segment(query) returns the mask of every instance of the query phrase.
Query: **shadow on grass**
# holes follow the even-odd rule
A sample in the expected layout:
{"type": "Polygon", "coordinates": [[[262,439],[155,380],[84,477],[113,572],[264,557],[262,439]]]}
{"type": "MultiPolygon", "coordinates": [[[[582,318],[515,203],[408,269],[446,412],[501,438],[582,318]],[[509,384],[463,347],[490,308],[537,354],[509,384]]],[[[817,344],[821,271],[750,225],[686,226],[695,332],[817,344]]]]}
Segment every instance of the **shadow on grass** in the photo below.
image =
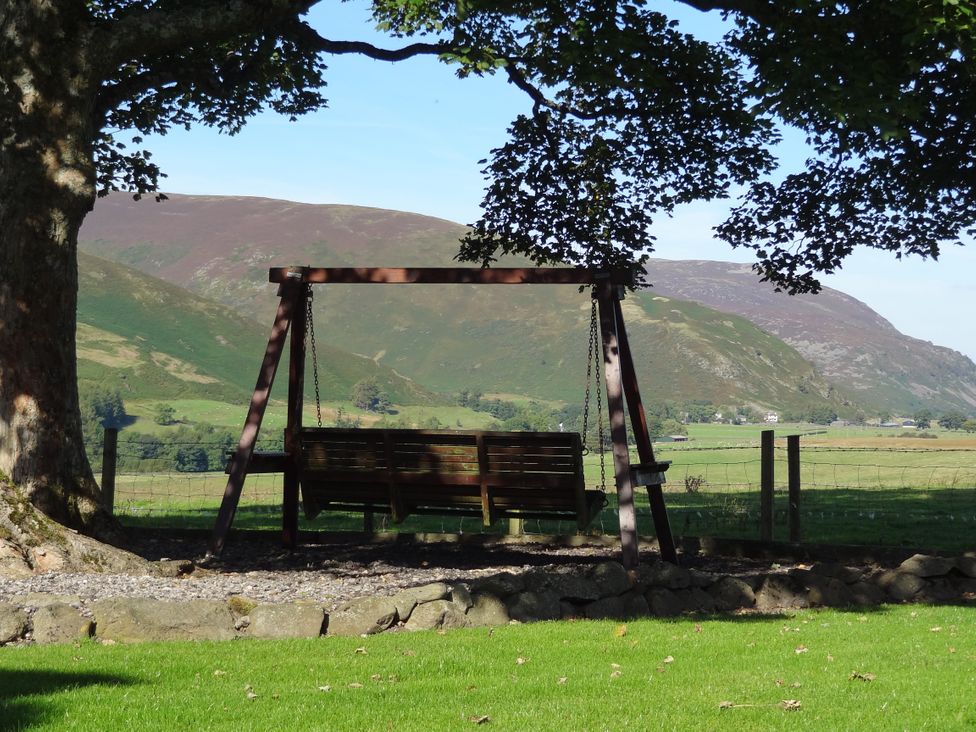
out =
{"type": "Polygon", "coordinates": [[[0,669],[0,732],[31,729],[52,722],[63,714],[56,704],[51,704],[50,697],[79,688],[96,685],[113,686],[135,684],[135,680],[126,676],[96,673],[0,669]]]}

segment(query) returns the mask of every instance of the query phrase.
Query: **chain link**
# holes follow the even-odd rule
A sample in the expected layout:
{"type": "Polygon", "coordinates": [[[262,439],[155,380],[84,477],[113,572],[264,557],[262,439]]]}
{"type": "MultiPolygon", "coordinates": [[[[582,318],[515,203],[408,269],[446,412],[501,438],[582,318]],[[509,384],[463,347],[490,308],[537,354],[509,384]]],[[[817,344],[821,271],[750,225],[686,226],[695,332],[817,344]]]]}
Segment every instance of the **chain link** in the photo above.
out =
{"type": "Polygon", "coordinates": [[[317,358],[316,340],[314,330],[313,307],[313,299],[312,286],[307,284],[306,309],[306,344],[310,343],[312,358],[317,423],[318,427],[322,427],[322,417],[320,391],[319,374],[317,358]]]}
{"type": "MultiPolygon", "coordinates": [[[[591,298],[591,308],[589,336],[582,431],[584,443],[587,437],[591,396],[591,384],[595,384],[597,397],[598,445],[598,450],[600,458],[600,489],[606,492],[605,439],[602,403],[601,377],[599,365],[594,371],[593,366],[602,350],[599,341],[599,334],[596,298],[591,298]]],[[[584,446],[584,454],[589,454],[589,448],[584,446]]]]}

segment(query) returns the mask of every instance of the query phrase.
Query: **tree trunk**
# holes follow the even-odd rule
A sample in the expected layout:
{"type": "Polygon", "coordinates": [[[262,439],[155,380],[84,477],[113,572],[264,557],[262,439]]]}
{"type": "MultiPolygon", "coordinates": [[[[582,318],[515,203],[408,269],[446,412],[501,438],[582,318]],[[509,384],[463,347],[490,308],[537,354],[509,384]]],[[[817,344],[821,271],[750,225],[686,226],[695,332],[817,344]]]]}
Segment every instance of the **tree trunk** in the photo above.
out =
{"type": "Polygon", "coordinates": [[[0,13],[0,469],[38,509],[57,521],[94,534],[112,533],[113,521],[100,509],[99,492],[84,450],[76,380],[77,235],[85,215],[93,207],[95,191],[93,99],[97,87],[89,54],[85,2],[45,3],[28,0],[12,0],[0,13]]]}

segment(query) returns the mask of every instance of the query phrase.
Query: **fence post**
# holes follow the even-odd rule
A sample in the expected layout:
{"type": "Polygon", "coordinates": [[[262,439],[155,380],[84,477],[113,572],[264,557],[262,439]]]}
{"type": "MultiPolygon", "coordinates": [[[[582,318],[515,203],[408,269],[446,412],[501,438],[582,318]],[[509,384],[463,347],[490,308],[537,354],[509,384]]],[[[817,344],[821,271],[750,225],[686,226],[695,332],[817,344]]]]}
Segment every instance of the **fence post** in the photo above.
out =
{"type": "Polygon", "coordinates": [[[800,473],[800,435],[789,435],[787,440],[788,480],[789,502],[789,541],[795,543],[800,541],[801,534],[800,499],[801,480],[800,473]]]}
{"type": "Polygon", "coordinates": [[[363,518],[363,531],[368,534],[374,533],[374,522],[373,511],[369,510],[364,511],[363,518]]]}
{"type": "Polygon", "coordinates": [[[774,430],[763,430],[761,434],[761,474],[760,497],[760,540],[764,542],[771,542],[773,538],[774,498],[774,430]]]}
{"type": "Polygon", "coordinates": [[[523,533],[523,519],[519,518],[510,518],[508,521],[508,535],[515,536],[521,536],[523,533]]]}
{"type": "Polygon", "coordinates": [[[104,431],[101,490],[103,507],[110,515],[114,513],[115,485],[118,429],[113,427],[107,427],[104,431]]]}

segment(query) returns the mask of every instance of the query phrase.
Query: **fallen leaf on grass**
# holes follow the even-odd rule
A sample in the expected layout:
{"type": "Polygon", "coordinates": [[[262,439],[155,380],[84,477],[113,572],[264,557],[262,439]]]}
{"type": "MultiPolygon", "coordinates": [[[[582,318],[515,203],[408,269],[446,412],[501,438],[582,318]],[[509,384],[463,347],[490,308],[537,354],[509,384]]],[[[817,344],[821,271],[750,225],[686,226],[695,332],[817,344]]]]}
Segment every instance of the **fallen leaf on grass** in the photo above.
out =
{"type": "Polygon", "coordinates": [[[622,675],[621,671],[617,670],[615,670],[610,674],[610,678],[613,679],[620,677],[622,675]]]}
{"type": "Polygon", "coordinates": [[[373,682],[378,682],[382,681],[382,677],[383,678],[381,674],[372,674],[370,678],[373,682]]]}
{"type": "Polygon", "coordinates": [[[529,660],[523,657],[519,657],[515,660],[516,665],[524,665],[529,660]]]}
{"type": "Polygon", "coordinates": [[[668,664],[670,664],[674,662],[674,657],[670,655],[668,655],[663,659],[663,663],[668,664]]]}
{"type": "Polygon", "coordinates": [[[796,647],[794,652],[797,654],[807,653],[809,649],[804,645],[800,645],[796,647]]]}
{"type": "Polygon", "coordinates": [[[772,707],[777,706],[788,711],[795,711],[802,708],[801,701],[791,699],[781,701],[777,704],[736,704],[731,701],[723,701],[719,703],[719,709],[748,708],[772,707]]]}
{"type": "Polygon", "coordinates": [[[355,655],[356,654],[364,655],[368,653],[368,651],[367,647],[357,647],[354,651],[355,655]]]}
{"type": "Polygon", "coordinates": [[[619,669],[621,668],[620,664],[616,663],[611,663],[610,665],[612,669],[619,669]]]}
{"type": "Polygon", "coordinates": [[[348,688],[353,689],[359,689],[363,688],[363,684],[358,682],[352,682],[347,685],[348,688]]]}
{"type": "Polygon", "coordinates": [[[614,633],[615,637],[622,637],[626,636],[628,631],[626,624],[621,624],[615,628],[614,633]]]}
{"type": "Polygon", "coordinates": [[[795,711],[801,709],[802,706],[800,701],[791,699],[789,700],[782,700],[779,705],[782,709],[789,711],[795,711]]]}
{"type": "Polygon", "coordinates": [[[849,680],[860,680],[868,682],[874,681],[876,679],[876,675],[869,673],[865,673],[854,671],[852,671],[849,677],[849,680]]]}
{"type": "Polygon", "coordinates": [[[561,685],[565,685],[567,683],[568,679],[568,678],[564,676],[565,677],[561,677],[557,680],[557,684],[561,685]]]}
{"type": "Polygon", "coordinates": [[[697,633],[701,633],[703,629],[702,625],[700,623],[696,623],[694,627],[695,632],[697,633]]]}
{"type": "Polygon", "coordinates": [[[489,723],[491,721],[489,715],[474,715],[468,717],[468,721],[478,725],[489,723]]]}
{"type": "Polygon", "coordinates": [[[248,691],[246,695],[249,700],[253,700],[259,697],[257,694],[251,691],[248,691]]]}
{"type": "Polygon", "coordinates": [[[329,685],[323,685],[318,687],[318,690],[322,692],[330,692],[333,688],[329,685]]]}
{"type": "Polygon", "coordinates": [[[408,657],[414,657],[417,655],[416,651],[409,649],[405,649],[407,650],[402,651],[402,655],[408,657]]]}
{"type": "Polygon", "coordinates": [[[944,629],[940,626],[937,626],[930,628],[930,632],[940,632],[944,629]]]}
{"type": "Polygon", "coordinates": [[[213,671],[213,676],[217,677],[226,675],[226,672],[222,670],[218,669],[213,671]]]}

